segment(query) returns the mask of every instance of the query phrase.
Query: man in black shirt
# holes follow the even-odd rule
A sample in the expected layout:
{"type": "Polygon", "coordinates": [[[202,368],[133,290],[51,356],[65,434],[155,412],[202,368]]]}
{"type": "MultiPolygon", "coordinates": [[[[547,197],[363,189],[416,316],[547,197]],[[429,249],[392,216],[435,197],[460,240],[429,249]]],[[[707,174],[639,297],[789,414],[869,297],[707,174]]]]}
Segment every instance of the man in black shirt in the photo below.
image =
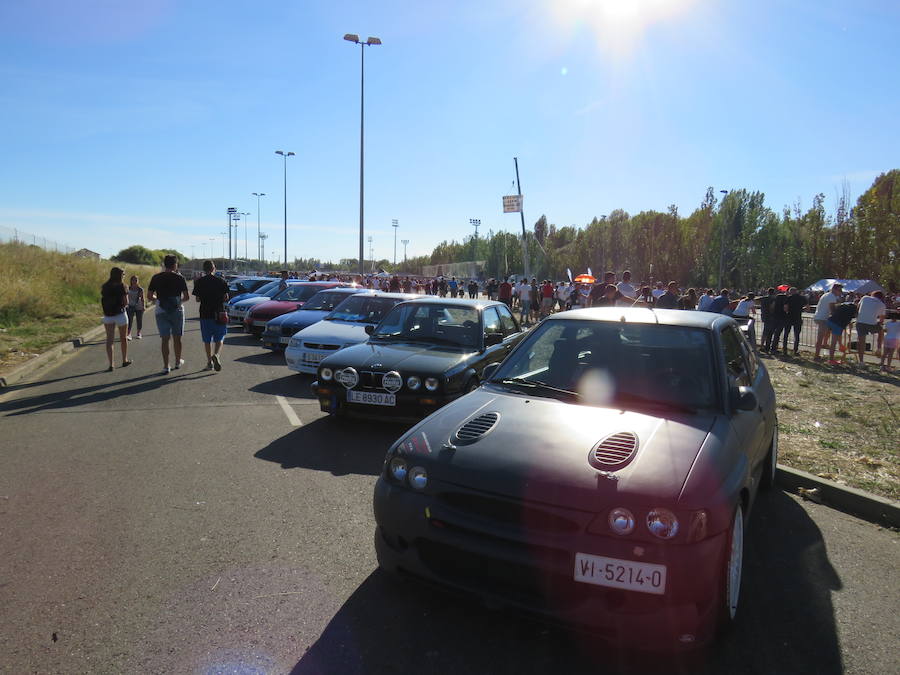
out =
{"type": "Polygon", "coordinates": [[[679,309],[679,299],[680,301],[678,284],[674,281],[670,281],[668,285],[665,293],[657,298],[655,306],[656,309],[679,309]]]}
{"type": "Polygon", "coordinates": [[[765,345],[767,351],[773,354],[778,354],[778,344],[783,330],[785,334],[785,346],[787,339],[787,315],[786,311],[787,303],[787,295],[782,291],[777,294],[771,302],[769,308],[769,320],[772,325],[772,330],[770,334],[770,343],[765,345]]]}
{"type": "Polygon", "coordinates": [[[771,317],[771,306],[776,296],[774,286],[767,289],[767,294],[760,299],[760,310],[761,320],[763,324],[762,343],[761,351],[768,351],[771,340],[773,325],[771,317]]]}
{"type": "Polygon", "coordinates": [[[598,285],[593,288],[590,295],[590,307],[608,307],[615,306],[617,300],[621,295],[615,285],[611,284],[604,285],[598,285]],[[603,294],[596,292],[601,289],[603,290],[603,294]]]}
{"type": "Polygon", "coordinates": [[[783,343],[783,352],[787,354],[788,334],[792,329],[794,333],[793,355],[798,355],[799,351],[800,334],[802,326],[802,312],[807,303],[805,296],[801,295],[796,287],[790,287],[785,304],[784,332],[783,343]]]}
{"type": "Polygon", "coordinates": [[[177,258],[173,255],[166,255],[164,259],[165,270],[153,276],[148,287],[148,299],[158,301],[155,316],[158,330],[161,338],[161,351],[164,362],[163,374],[170,373],[169,354],[169,339],[173,341],[175,361],[173,369],[179,369],[184,362],[182,358],[182,338],[184,327],[184,314],[182,303],[190,298],[186,282],[177,271],[177,258]]]}
{"type": "Polygon", "coordinates": [[[228,298],[228,288],[226,282],[215,275],[215,266],[211,260],[206,260],[203,264],[205,275],[194,282],[193,294],[200,305],[200,319],[201,335],[207,358],[207,364],[205,370],[221,371],[220,353],[227,330],[227,321],[220,321],[220,314],[224,313],[224,303],[228,298]]]}

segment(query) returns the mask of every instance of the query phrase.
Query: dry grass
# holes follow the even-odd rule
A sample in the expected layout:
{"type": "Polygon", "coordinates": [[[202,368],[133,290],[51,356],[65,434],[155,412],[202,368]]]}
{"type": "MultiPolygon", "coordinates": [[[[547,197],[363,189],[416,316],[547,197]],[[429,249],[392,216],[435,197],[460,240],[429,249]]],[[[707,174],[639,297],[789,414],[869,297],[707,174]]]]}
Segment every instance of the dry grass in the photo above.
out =
{"type": "MultiPolygon", "coordinates": [[[[113,263],[84,259],[47,251],[37,247],[18,243],[0,244],[0,368],[1,372],[60,342],[74,338],[100,322],[100,287],[108,278],[113,263]]],[[[137,274],[145,285],[156,268],[117,264],[126,269],[126,279],[132,274],[137,274]]]]}
{"type": "Polygon", "coordinates": [[[898,442],[900,427],[900,377],[894,374],[879,373],[876,365],[854,370],[847,367],[828,367],[807,358],[765,359],[777,394],[780,437],[781,463],[844,484],[895,499],[900,498],[900,465],[898,461],[898,442]]]}

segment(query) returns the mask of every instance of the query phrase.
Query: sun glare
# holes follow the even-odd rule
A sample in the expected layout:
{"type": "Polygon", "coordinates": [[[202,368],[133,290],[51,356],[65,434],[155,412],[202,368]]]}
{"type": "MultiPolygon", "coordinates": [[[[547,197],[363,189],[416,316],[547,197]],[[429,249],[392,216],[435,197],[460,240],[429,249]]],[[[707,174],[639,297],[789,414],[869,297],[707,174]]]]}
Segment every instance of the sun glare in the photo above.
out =
{"type": "Polygon", "coordinates": [[[550,0],[548,7],[555,19],[563,26],[576,33],[588,28],[597,41],[599,48],[622,55],[634,49],[646,33],[653,25],[673,19],[687,12],[699,0],[550,0]]]}

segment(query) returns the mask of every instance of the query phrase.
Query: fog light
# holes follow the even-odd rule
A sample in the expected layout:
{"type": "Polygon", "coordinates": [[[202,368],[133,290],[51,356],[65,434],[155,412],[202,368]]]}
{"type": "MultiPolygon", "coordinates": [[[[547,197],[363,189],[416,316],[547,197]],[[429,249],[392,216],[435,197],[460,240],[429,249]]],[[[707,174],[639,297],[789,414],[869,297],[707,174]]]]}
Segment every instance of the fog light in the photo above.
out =
{"type": "Polygon", "coordinates": [[[320,376],[324,381],[329,381],[333,378],[333,373],[332,369],[327,367],[323,367],[320,371],[320,376]]]}
{"type": "Polygon", "coordinates": [[[633,514],[627,509],[619,507],[610,511],[608,520],[610,528],[613,532],[619,535],[625,535],[629,534],[633,531],[635,524],[635,520],[633,514]]]}
{"type": "Polygon", "coordinates": [[[356,370],[351,367],[347,367],[342,370],[338,371],[335,375],[336,378],[345,388],[350,389],[356,386],[359,381],[359,376],[356,370]]]}
{"type": "Polygon", "coordinates": [[[400,457],[394,457],[391,461],[389,467],[391,475],[398,481],[402,481],[406,478],[408,471],[407,465],[404,459],[400,457]]]}
{"type": "Polygon", "coordinates": [[[427,484],[427,472],[423,467],[415,466],[409,472],[408,479],[410,486],[417,490],[421,490],[425,488],[427,484]]]}
{"type": "Polygon", "coordinates": [[[436,378],[430,377],[425,380],[425,387],[428,391],[432,391],[432,392],[437,390],[440,382],[436,378]]]}
{"type": "Polygon", "coordinates": [[[655,536],[662,539],[671,539],[678,533],[679,525],[677,518],[674,513],[664,508],[655,508],[648,513],[647,518],[647,526],[649,531],[655,536]]]}
{"type": "Polygon", "coordinates": [[[407,387],[411,390],[417,390],[421,385],[421,381],[419,377],[415,376],[410,376],[407,380],[407,387]]]}

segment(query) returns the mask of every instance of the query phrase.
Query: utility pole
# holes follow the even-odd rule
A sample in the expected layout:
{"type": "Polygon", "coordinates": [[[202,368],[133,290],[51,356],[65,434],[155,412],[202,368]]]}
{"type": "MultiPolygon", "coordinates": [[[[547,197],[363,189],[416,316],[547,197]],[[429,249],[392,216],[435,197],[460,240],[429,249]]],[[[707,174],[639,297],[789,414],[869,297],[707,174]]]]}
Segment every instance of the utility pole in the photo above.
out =
{"type": "Polygon", "coordinates": [[[396,266],[397,236],[397,230],[399,226],[397,219],[392,219],[392,226],[394,229],[394,245],[393,264],[395,268],[396,266]]]}
{"type": "Polygon", "coordinates": [[[515,168],[516,172],[516,179],[519,201],[519,208],[523,235],[522,240],[523,259],[524,267],[524,273],[526,278],[530,277],[530,265],[528,255],[528,250],[524,214],[524,209],[517,159],[514,157],[515,168]]]}
{"type": "Polygon", "coordinates": [[[404,265],[406,264],[407,260],[407,246],[410,240],[406,239],[400,241],[403,244],[404,248],[404,265]]]}
{"type": "Polygon", "coordinates": [[[268,264],[265,259],[265,241],[268,236],[266,233],[260,233],[259,235],[261,255],[261,260],[263,263],[265,271],[268,271],[268,264]]]}
{"type": "Polygon", "coordinates": [[[260,242],[261,237],[260,222],[260,198],[266,195],[266,193],[261,193],[253,192],[252,195],[257,197],[257,207],[258,205],[257,214],[257,236],[258,240],[257,249],[257,257],[260,262],[263,258],[261,253],[260,242]]]}
{"type": "Polygon", "coordinates": [[[474,226],[475,230],[475,233],[473,241],[473,254],[472,259],[474,262],[477,257],[477,245],[478,229],[481,224],[481,219],[469,219],[470,225],[474,226]]]}
{"type": "Polygon", "coordinates": [[[374,271],[375,267],[375,263],[373,249],[373,238],[370,234],[367,238],[369,245],[369,255],[372,262],[371,271],[374,271]]]}

